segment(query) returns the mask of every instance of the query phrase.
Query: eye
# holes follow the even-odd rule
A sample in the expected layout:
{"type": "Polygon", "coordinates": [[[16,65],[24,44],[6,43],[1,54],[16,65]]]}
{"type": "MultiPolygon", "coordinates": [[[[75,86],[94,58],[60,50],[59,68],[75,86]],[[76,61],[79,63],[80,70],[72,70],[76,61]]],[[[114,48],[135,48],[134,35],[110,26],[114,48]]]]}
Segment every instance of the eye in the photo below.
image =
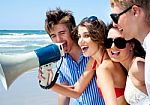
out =
{"type": "Polygon", "coordinates": [[[66,32],[65,31],[61,31],[60,34],[65,34],[66,32]]]}
{"type": "Polygon", "coordinates": [[[84,37],[87,38],[91,36],[89,34],[85,34],[84,37]]]}
{"type": "Polygon", "coordinates": [[[55,34],[50,34],[52,35],[49,35],[51,39],[52,37],[52,39],[56,37],[56,35],[55,34]]]}

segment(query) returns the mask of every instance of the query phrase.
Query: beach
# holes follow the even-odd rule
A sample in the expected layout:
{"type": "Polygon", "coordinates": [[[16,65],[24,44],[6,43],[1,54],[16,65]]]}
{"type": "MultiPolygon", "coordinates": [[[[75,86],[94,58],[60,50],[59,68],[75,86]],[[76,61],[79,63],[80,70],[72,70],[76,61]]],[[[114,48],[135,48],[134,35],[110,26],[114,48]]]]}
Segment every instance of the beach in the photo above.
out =
{"type": "Polygon", "coordinates": [[[45,90],[41,88],[40,87],[38,83],[37,75],[37,71],[36,70],[24,74],[18,77],[12,84],[7,91],[4,88],[1,82],[0,85],[0,105],[56,105],[58,104],[57,99],[57,93],[54,92],[50,90],[45,90]]]}
{"type": "MultiPolygon", "coordinates": [[[[0,82],[0,105],[57,105],[58,103],[57,97],[57,93],[54,92],[50,90],[45,90],[40,87],[38,81],[37,77],[38,73],[38,67],[26,72],[23,74],[18,76],[16,80],[14,81],[7,91],[4,88],[2,84],[2,82],[0,82]]],[[[41,30],[0,30],[0,53],[3,54],[14,55],[18,56],[15,54],[22,54],[34,51],[34,50],[52,43],[49,37],[46,33],[45,31],[41,30]]]]}

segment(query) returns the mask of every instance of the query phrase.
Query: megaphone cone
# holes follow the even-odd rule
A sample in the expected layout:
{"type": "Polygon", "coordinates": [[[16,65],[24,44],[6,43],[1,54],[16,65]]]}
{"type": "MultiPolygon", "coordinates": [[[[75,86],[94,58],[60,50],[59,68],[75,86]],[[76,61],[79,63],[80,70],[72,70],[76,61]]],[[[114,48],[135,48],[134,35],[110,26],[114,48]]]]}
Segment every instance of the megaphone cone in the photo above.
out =
{"type": "Polygon", "coordinates": [[[51,44],[51,45],[41,48],[38,49],[28,53],[15,55],[8,55],[0,54],[0,78],[5,89],[8,90],[8,89],[15,79],[19,76],[25,72],[30,70],[36,67],[38,67],[49,63],[58,61],[61,57],[62,56],[64,56],[63,48],[61,44],[51,44]]]}

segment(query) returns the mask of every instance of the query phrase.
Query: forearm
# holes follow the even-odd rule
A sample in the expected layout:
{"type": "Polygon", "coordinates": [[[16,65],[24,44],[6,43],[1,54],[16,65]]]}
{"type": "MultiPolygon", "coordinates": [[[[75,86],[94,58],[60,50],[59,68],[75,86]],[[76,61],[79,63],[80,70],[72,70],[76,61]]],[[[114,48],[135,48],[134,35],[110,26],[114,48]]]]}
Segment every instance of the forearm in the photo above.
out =
{"type": "Polygon", "coordinates": [[[85,70],[83,74],[82,74],[80,78],[76,83],[74,86],[70,86],[59,84],[55,84],[51,89],[56,92],[66,96],[68,97],[77,98],[81,96],[81,95],[84,91],[92,79],[95,72],[91,70],[85,70]]]}
{"type": "Polygon", "coordinates": [[[51,89],[56,92],[61,94],[67,97],[78,98],[82,93],[83,92],[79,93],[81,92],[75,90],[74,87],[75,86],[68,86],[59,84],[55,84],[51,89]]]}
{"type": "Polygon", "coordinates": [[[70,98],[59,94],[58,101],[58,105],[69,105],[70,101],[70,98]]]}

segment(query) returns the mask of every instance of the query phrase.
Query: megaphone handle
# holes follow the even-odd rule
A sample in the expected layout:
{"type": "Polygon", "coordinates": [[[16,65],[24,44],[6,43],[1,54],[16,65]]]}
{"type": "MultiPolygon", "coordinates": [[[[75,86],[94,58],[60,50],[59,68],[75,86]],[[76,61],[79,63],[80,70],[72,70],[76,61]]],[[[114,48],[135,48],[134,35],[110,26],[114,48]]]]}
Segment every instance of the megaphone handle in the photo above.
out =
{"type": "MultiPolygon", "coordinates": [[[[42,71],[42,75],[44,78],[44,80],[43,80],[39,83],[43,86],[47,86],[49,81],[49,77],[50,75],[48,70],[51,69],[52,69],[52,64],[50,63],[42,66],[41,67],[42,71]]],[[[53,75],[52,74],[52,76],[53,76],[53,75]]]]}
{"type": "Polygon", "coordinates": [[[59,71],[63,61],[63,57],[62,56],[61,62],[57,70],[53,80],[49,85],[45,86],[41,85],[41,81],[39,79],[39,84],[41,88],[45,89],[49,89],[54,86],[56,82],[59,75],[59,71]]]}

